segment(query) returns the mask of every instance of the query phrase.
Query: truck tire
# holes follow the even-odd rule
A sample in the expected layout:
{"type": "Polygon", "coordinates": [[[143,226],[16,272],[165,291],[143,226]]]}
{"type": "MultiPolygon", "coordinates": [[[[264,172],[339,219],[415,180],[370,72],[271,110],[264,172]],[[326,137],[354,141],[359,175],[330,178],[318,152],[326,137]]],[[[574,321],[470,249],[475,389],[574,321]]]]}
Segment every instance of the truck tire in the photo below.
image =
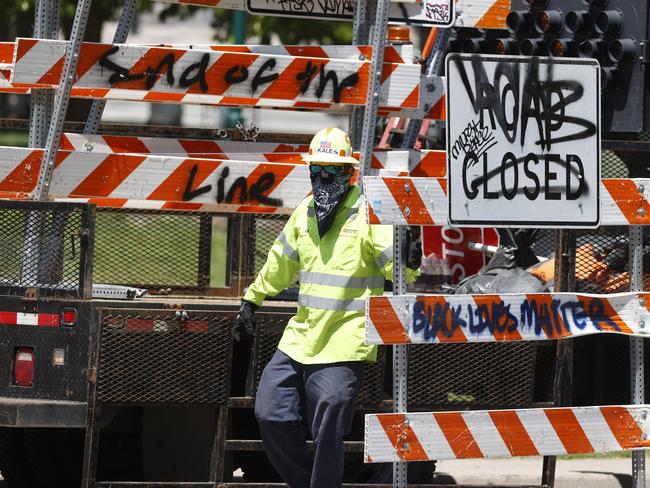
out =
{"type": "Polygon", "coordinates": [[[81,485],[81,476],[83,462],[84,434],[83,429],[59,429],[42,428],[38,429],[24,429],[25,450],[33,474],[40,486],[51,488],[67,488],[81,485]]]}
{"type": "Polygon", "coordinates": [[[23,429],[5,428],[0,428],[0,472],[4,479],[7,488],[39,488],[42,486],[38,481],[34,475],[29,464],[24,443],[23,429]]]}

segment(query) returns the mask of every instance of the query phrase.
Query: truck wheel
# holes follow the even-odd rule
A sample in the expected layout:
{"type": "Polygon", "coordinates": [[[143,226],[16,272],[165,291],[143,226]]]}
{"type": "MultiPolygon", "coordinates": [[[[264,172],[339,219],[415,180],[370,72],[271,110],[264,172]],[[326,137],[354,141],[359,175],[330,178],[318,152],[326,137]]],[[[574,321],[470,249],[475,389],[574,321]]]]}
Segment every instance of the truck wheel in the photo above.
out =
{"type": "Polygon", "coordinates": [[[41,428],[39,429],[25,429],[25,449],[33,474],[41,486],[51,488],[67,488],[81,485],[81,475],[83,461],[84,431],[80,429],[59,429],[41,428]]]}
{"type": "Polygon", "coordinates": [[[8,488],[38,488],[42,486],[34,476],[28,461],[24,443],[23,429],[5,428],[0,428],[0,471],[8,488]]]}

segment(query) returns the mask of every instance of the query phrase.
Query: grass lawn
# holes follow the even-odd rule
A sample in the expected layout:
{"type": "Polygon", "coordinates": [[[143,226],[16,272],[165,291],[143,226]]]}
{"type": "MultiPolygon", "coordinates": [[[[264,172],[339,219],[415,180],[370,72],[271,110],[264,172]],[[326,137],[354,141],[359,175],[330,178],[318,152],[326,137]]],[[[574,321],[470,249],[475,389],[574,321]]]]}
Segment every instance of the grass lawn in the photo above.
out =
{"type": "MultiPolygon", "coordinates": [[[[200,222],[198,217],[175,214],[132,214],[100,211],[97,215],[94,262],[94,282],[109,284],[128,284],[144,286],[182,286],[193,287],[197,285],[199,269],[200,236],[200,222]]],[[[226,276],[227,219],[215,216],[212,223],[212,232],[210,270],[210,287],[224,287],[226,276]]]]}
{"type": "Polygon", "coordinates": [[[601,459],[624,458],[632,458],[632,452],[628,451],[623,452],[617,452],[598,454],[582,454],[572,455],[558,456],[558,459],[564,460],[583,459],[601,459]]]}
{"type": "Polygon", "coordinates": [[[12,130],[0,130],[0,146],[5,146],[28,147],[28,131],[12,130]]]}

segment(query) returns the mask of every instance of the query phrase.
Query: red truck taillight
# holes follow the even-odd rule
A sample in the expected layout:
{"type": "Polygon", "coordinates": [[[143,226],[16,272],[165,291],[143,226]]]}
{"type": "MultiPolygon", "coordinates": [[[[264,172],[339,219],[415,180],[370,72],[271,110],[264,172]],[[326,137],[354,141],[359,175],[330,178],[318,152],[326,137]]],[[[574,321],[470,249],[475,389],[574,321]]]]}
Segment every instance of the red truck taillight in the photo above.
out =
{"type": "Polygon", "coordinates": [[[68,327],[75,326],[77,323],[77,312],[76,308],[70,307],[64,307],[61,311],[61,325],[68,327]]]}
{"type": "Polygon", "coordinates": [[[34,350],[31,348],[21,348],[16,350],[14,361],[14,381],[17,386],[30,387],[33,385],[34,371],[34,350]]]}

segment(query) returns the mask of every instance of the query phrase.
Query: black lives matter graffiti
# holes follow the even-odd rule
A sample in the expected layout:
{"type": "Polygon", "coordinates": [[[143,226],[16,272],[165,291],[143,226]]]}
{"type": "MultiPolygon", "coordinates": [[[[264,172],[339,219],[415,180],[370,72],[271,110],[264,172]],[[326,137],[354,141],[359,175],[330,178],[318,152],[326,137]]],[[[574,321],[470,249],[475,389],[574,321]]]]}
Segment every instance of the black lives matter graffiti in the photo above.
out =
{"type": "Polygon", "coordinates": [[[463,189],[468,199],[475,199],[480,196],[486,200],[504,198],[511,200],[521,192],[530,200],[541,198],[548,200],[578,200],[587,189],[584,163],[578,154],[552,152],[555,145],[565,142],[575,142],[593,137],[596,133],[596,124],[577,115],[570,115],[571,107],[583,98],[584,88],[579,81],[555,78],[553,62],[540,65],[539,59],[532,59],[522,71],[520,63],[501,62],[497,66],[492,77],[488,76],[480,58],[472,59],[470,70],[460,61],[455,62],[464,86],[478,119],[471,122],[452,146],[452,158],[462,158],[463,176],[463,189]],[[505,152],[496,166],[489,161],[490,149],[496,145],[494,132],[499,131],[509,143],[518,143],[522,149],[528,146],[527,140],[534,132],[539,151],[520,154],[511,151],[505,152]],[[484,167],[480,176],[471,180],[467,178],[469,168],[474,166],[484,167]],[[532,169],[541,165],[544,169],[542,178],[532,169]],[[559,174],[559,168],[564,168],[563,175],[559,174]],[[544,78],[539,77],[543,69],[545,73],[544,78]],[[510,169],[510,178],[505,177],[510,169]]]}
{"type": "Polygon", "coordinates": [[[472,304],[452,306],[448,303],[432,302],[417,299],[413,307],[411,323],[413,334],[422,336],[425,342],[433,342],[441,337],[450,338],[454,337],[458,330],[469,336],[478,336],[486,334],[519,333],[526,336],[533,335],[541,339],[548,337],[558,337],[580,333],[585,330],[621,332],[620,324],[608,312],[612,307],[607,301],[597,297],[582,297],[574,300],[567,298],[546,300],[524,299],[516,305],[497,300],[489,304],[472,304]]]}
{"type": "MultiPolygon", "coordinates": [[[[176,68],[177,60],[174,52],[163,56],[155,66],[148,66],[138,71],[124,67],[117,62],[115,55],[120,51],[120,46],[112,46],[100,57],[99,66],[109,72],[108,81],[111,86],[123,83],[143,81],[147,90],[152,89],[159,80],[164,77],[168,86],[189,89],[196,87],[203,93],[207,94],[211,93],[211,82],[218,83],[220,87],[225,83],[227,87],[239,85],[247,88],[251,97],[259,94],[281,76],[278,70],[278,58],[270,57],[254,70],[243,64],[235,64],[227,69],[222,79],[214,79],[208,75],[211,59],[211,53],[205,53],[199,57],[198,61],[186,67],[180,72],[176,68]]],[[[311,91],[320,100],[328,88],[332,89],[332,102],[340,103],[343,91],[357,86],[360,80],[359,73],[344,74],[328,67],[328,63],[304,59],[295,76],[295,83],[302,95],[311,91]]]]}

